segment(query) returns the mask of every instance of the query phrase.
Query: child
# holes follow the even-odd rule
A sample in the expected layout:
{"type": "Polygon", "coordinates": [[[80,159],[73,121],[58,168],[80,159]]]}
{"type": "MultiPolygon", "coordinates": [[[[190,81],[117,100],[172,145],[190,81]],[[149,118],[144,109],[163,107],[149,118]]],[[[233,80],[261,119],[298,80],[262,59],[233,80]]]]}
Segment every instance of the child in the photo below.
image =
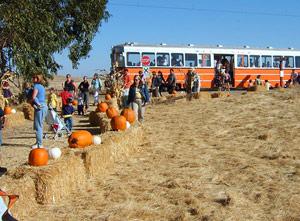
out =
{"type": "Polygon", "coordinates": [[[60,94],[62,101],[62,109],[66,104],[67,106],[67,100],[70,98],[72,98],[72,94],[69,92],[67,87],[65,87],[63,92],[60,93],[60,94]]]}
{"type": "Polygon", "coordinates": [[[72,130],[72,126],[73,122],[72,119],[72,115],[74,112],[74,108],[72,104],[73,99],[72,98],[68,98],[67,101],[67,105],[64,105],[63,108],[63,115],[64,121],[66,125],[66,126],[69,130],[70,133],[72,130]]]}
{"type": "Polygon", "coordinates": [[[77,111],[78,111],[78,115],[84,115],[84,107],[83,96],[81,92],[78,96],[78,100],[77,98],[78,102],[77,111]]]}
{"type": "Polygon", "coordinates": [[[48,106],[50,106],[54,109],[53,110],[57,112],[57,106],[58,100],[57,102],[57,97],[54,91],[54,90],[53,86],[51,89],[50,87],[50,92],[48,96],[48,106]]]}
{"type": "Polygon", "coordinates": [[[5,118],[3,109],[0,107],[0,147],[2,144],[2,129],[4,125],[4,122],[5,118]]]}
{"type": "Polygon", "coordinates": [[[267,91],[269,91],[272,87],[272,86],[268,80],[265,80],[265,86],[267,91]]]}

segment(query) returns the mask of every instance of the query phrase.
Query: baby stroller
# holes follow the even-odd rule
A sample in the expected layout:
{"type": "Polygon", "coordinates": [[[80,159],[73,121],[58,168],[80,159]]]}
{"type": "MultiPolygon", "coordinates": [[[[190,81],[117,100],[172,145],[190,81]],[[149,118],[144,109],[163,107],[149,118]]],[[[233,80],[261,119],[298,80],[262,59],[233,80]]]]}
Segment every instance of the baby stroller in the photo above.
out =
{"type": "MultiPolygon", "coordinates": [[[[53,138],[54,139],[56,140],[57,138],[63,136],[63,134],[65,134],[69,136],[71,133],[67,127],[66,126],[64,122],[59,116],[55,110],[49,104],[49,108],[46,117],[46,123],[51,126],[51,128],[54,132],[55,134],[53,138]]],[[[47,134],[44,134],[44,138],[47,138],[47,134]]]]}

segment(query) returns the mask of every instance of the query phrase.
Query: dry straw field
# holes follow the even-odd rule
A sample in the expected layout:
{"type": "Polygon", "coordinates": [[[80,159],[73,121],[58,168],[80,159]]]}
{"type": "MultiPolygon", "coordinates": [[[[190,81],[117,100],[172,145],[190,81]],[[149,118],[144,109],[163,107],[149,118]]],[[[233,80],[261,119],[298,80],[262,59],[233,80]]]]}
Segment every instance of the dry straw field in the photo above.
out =
{"type": "MultiPolygon", "coordinates": [[[[74,152],[74,156],[80,156],[84,161],[84,169],[73,170],[65,173],[70,177],[61,177],[66,180],[52,182],[50,191],[41,190],[50,195],[60,197],[60,200],[41,200],[42,204],[37,204],[34,199],[39,199],[35,190],[24,205],[28,210],[22,213],[18,211],[18,201],[14,209],[22,220],[107,220],[112,221],[135,220],[168,220],[172,221],[197,220],[264,220],[293,221],[300,220],[300,93],[300,87],[266,92],[258,92],[238,93],[231,96],[211,99],[204,93],[197,99],[190,101],[179,99],[173,102],[163,102],[147,106],[145,123],[132,128],[132,133],[128,132],[116,135],[111,132],[104,136],[104,145],[85,152],[74,152]],[[107,147],[111,147],[109,155],[104,151],[107,147]],[[101,167],[104,161],[114,162],[101,167]],[[72,188],[67,186],[72,182],[76,182],[72,188]],[[117,156],[111,161],[112,156],[117,156]]],[[[21,174],[19,167],[26,162],[33,136],[30,122],[26,121],[21,127],[4,131],[4,142],[10,145],[0,149],[1,165],[9,168],[11,176],[21,174]]],[[[78,161],[61,162],[70,158],[65,156],[57,162],[50,162],[52,168],[56,167],[57,171],[70,169],[78,161]]],[[[76,118],[77,128],[98,129],[91,128],[86,124],[87,118],[76,118]]],[[[45,145],[67,147],[66,140],[55,142],[47,140],[45,145]]],[[[24,175],[18,180],[24,182],[24,186],[30,186],[36,179],[28,179],[24,175]]],[[[41,178],[39,181],[50,182],[41,178]]],[[[8,180],[5,187],[9,189],[8,180]]],[[[52,179],[51,174],[46,179],[52,179]]]]}

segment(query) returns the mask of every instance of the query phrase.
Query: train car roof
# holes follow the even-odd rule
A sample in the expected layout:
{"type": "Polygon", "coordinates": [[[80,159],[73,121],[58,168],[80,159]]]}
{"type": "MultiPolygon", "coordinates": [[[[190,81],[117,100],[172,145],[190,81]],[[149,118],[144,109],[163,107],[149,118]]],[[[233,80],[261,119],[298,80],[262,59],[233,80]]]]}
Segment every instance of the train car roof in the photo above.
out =
{"type": "Polygon", "coordinates": [[[145,44],[133,42],[127,42],[127,43],[116,45],[112,47],[128,47],[147,48],[147,47],[151,48],[155,47],[164,48],[178,48],[205,49],[220,49],[239,50],[254,50],[273,51],[300,52],[300,50],[296,49],[292,47],[284,48],[275,48],[271,46],[268,46],[264,48],[262,47],[254,47],[246,45],[244,46],[234,46],[214,45],[197,45],[191,44],[183,45],[170,45],[165,43],[157,44],[145,44]]]}

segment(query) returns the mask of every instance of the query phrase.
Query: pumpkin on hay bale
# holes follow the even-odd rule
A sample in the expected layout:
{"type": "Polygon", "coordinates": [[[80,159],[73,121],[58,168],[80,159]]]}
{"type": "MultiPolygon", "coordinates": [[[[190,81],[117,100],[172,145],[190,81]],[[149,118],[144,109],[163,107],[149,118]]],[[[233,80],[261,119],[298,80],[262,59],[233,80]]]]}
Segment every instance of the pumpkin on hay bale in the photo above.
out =
{"type": "Polygon", "coordinates": [[[91,133],[87,131],[83,130],[79,130],[79,131],[72,132],[68,139],[69,147],[74,148],[84,148],[91,145],[93,142],[93,137],[91,133]]]}
{"type": "Polygon", "coordinates": [[[125,117],[127,121],[131,124],[134,123],[135,119],[135,112],[130,108],[124,108],[121,113],[121,115],[125,117]]]}
{"type": "Polygon", "coordinates": [[[105,100],[107,100],[108,101],[112,99],[110,98],[112,98],[110,94],[106,94],[105,96],[105,100]]]}
{"type": "Polygon", "coordinates": [[[12,114],[12,108],[9,106],[5,106],[4,109],[4,114],[7,115],[12,114]]]}
{"type": "Polygon", "coordinates": [[[100,102],[97,106],[96,112],[97,111],[102,112],[106,112],[106,111],[108,108],[108,104],[105,102],[100,102]]]}
{"type": "Polygon", "coordinates": [[[78,104],[78,102],[75,98],[72,102],[73,107],[74,106],[77,106],[78,104]]]}
{"type": "Polygon", "coordinates": [[[48,160],[49,156],[48,155],[48,151],[44,148],[37,148],[32,150],[31,149],[28,160],[29,165],[34,166],[44,166],[48,164],[48,160]]]}
{"type": "Polygon", "coordinates": [[[126,118],[123,116],[116,116],[112,118],[111,121],[111,126],[114,131],[118,131],[121,130],[123,131],[127,129],[126,118]]]}
{"type": "Polygon", "coordinates": [[[30,120],[34,120],[34,108],[28,103],[24,103],[23,106],[23,111],[25,118],[26,119],[30,120]]]}
{"type": "Polygon", "coordinates": [[[109,107],[106,111],[107,117],[111,119],[114,117],[119,115],[118,111],[113,107],[109,107]]]}

